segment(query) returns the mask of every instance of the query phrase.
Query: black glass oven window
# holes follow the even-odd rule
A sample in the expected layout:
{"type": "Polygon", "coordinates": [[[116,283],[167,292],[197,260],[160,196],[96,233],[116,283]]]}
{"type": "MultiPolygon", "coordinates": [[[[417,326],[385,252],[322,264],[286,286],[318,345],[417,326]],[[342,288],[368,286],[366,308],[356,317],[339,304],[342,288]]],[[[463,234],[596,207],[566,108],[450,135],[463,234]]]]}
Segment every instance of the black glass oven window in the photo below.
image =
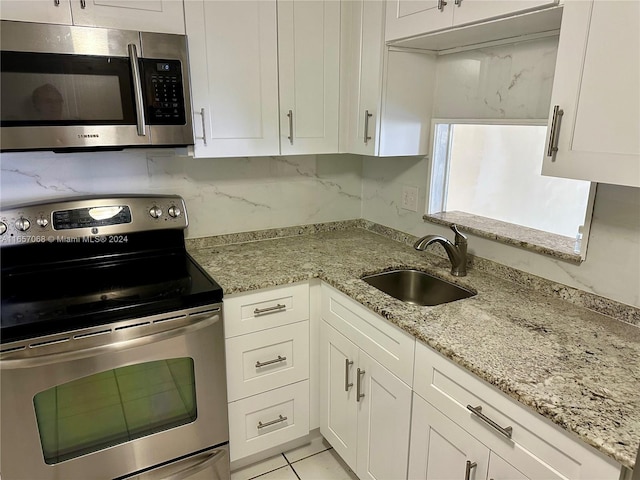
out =
{"type": "Polygon", "coordinates": [[[2,107],[0,111],[2,127],[21,126],[107,125],[135,125],[135,115],[129,62],[129,58],[16,52],[2,51],[0,60],[2,65],[0,86],[1,94],[0,99],[2,107]]]}
{"type": "Polygon", "coordinates": [[[137,364],[106,371],[56,386],[35,395],[34,404],[44,460],[48,464],[54,464],[146,436],[193,422],[197,417],[194,365],[193,359],[185,357],[137,364]]]}

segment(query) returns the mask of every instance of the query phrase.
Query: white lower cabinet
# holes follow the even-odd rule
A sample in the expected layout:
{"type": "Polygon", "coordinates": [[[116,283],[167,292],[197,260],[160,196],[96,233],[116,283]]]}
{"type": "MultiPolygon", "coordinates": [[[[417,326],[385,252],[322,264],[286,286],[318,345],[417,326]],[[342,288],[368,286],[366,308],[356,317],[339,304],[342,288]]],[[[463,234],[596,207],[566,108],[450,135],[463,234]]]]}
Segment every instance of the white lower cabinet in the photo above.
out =
{"type": "Polygon", "coordinates": [[[573,438],[556,426],[426,346],[416,343],[413,407],[409,479],[432,479],[465,478],[473,480],[512,480],[516,479],[545,480],[572,479],[590,480],[617,479],[620,474],[620,466],[591,447],[573,438]]]}
{"type": "Polygon", "coordinates": [[[399,374],[410,374],[412,368],[406,361],[412,362],[415,339],[330,287],[322,285],[320,337],[320,431],[329,442],[360,479],[402,479],[407,477],[411,411],[411,387],[399,378],[399,374]]]}
{"type": "Polygon", "coordinates": [[[232,462],[288,442],[308,434],[310,427],[310,393],[309,284],[305,282],[234,295],[224,299],[224,314],[230,442],[230,458],[232,462]]]}
{"type": "Polygon", "coordinates": [[[409,442],[411,407],[411,389],[374,359],[325,322],[321,322],[320,378],[321,406],[321,432],[335,450],[361,479],[395,479],[406,478],[409,442]]]}

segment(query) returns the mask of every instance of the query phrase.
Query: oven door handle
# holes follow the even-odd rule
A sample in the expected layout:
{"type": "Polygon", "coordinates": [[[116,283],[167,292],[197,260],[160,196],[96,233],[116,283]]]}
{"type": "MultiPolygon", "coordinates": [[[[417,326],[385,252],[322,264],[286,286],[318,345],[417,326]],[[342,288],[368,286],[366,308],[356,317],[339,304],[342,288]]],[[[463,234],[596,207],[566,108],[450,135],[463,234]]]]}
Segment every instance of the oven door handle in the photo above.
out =
{"type": "MultiPolygon", "coordinates": [[[[158,332],[152,332],[147,335],[100,345],[89,346],[82,348],[81,344],[71,350],[39,355],[33,355],[35,349],[31,348],[10,353],[18,358],[1,358],[0,363],[0,370],[6,370],[24,368],[28,368],[74,360],[137,347],[183,335],[199,330],[220,321],[220,308],[216,309],[190,315],[190,324],[162,330],[158,332]]],[[[83,341],[70,338],[65,341],[55,343],[74,346],[73,342],[83,341]]],[[[163,325],[159,321],[158,326],[163,325]]]]}
{"type": "Polygon", "coordinates": [[[223,459],[226,454],[226,450],[221,449],[211,452],[209,451],[201,453],[187,459],[178,462],[178,464],[183,463],[189,464],[188,466],[176,472],[171,471],[177,466],[174,464],[164,465],[155,469],[150,470],[139,475],[128,479],[129,480],[150,480],[154,479],[171,480],[187,480],[193,477],[194,474],[204,470],[211,464],[223,459]]]}

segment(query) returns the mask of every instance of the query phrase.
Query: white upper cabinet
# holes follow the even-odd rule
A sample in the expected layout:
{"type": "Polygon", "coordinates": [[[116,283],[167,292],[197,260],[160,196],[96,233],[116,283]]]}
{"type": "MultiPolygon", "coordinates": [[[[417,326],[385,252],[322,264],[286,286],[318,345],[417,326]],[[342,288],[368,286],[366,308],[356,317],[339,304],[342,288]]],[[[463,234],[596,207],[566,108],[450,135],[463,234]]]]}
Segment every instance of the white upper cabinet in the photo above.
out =
{"type": "Polygon", "coordinates": [[[568,1],[564,7],[551,103],[551,111],[542,171],[546,175],[640,187],[640,76],[640,1],[568,1]]]}
{"type": "Polygon", "coordinates": [[[299,154],[338,153],[339,107],[340,25],[340,2],[330,0],[324,1],[312,0],[298,1],[284,0],[278,2],[278,41],[281,155],[299,154]]]}
{"type": "Polygon", "coordinates": [[[390,41],[410,37],[457,26],[481,22],[485,20],[516,14],[558,4],[558,0],[387,0],[387,7],[385,40],[390,41]]]}
{"type": "Polygon", "coordinates": [[[182,0],[34,0],[30,1],[18,0],[3,0],[0,11],[0,15],[3,20],[10,20],[30,22],[62,24],[155,32],[185,34],[183,6],[182,0]]]}
{"type": "Polygon", "coordinates": [[[276,0],[231,1],[185,0],[185,18],[188,36],[195,134],[196,138],[194,149],[195,157],[266,156],[279,154],[277,34],[276,0]]]}
{"type": "Polygon", "coordinates": [[[389,50],[384,44],[384,19],[385,3],[377,0],[355,0],[342,3],[342,20],[346,33],[342,48],[344,59],[342,77],[343,102],[348,104],[342,108],[341,135],[341,150],[350,153],[374,156],[425,155],[428,151],[429,129],[422,126],[430,125],[434,87],[435,67],[435,58],[429,55],[415,52],[389,50]]]}
{"type": "Polygon", "coordinates": [[[54,0],[34,0],[30,1],[18,0],[3,0],[0,4],[0,19],[5,20],[44,23],[71,25],[72,21],[70,0],[61,0],[57,2],[54,0]]]}

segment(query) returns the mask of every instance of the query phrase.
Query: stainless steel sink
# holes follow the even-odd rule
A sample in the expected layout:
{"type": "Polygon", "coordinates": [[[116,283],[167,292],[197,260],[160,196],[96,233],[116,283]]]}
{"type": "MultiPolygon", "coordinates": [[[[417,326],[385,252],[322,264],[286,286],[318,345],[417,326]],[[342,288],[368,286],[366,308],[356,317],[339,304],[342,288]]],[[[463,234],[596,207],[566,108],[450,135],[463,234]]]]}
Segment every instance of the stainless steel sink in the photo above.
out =
{"type": "Polygon", "coordinates": [[[434,306],[474,296],[475,293],[459,286],[417,270],[403,269],[365,276],[362,280],[387,294],[407,303],[425,306],[434,306]]]}

